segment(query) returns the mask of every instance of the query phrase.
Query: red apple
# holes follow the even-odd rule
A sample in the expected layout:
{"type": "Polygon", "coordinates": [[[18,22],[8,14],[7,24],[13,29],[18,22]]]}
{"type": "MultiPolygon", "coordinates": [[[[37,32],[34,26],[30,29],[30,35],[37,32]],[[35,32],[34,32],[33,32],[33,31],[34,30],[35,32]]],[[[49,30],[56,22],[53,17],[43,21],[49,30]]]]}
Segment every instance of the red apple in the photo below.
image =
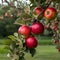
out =
{"type": "Polygon", "coordinates": [[[57,44],[59,43],[59,40],[54,40],[54,43],[57,44]]]}
{"type": "Polygon", "coordinates": [[[35,37],[30,37],[25,40],[26,46],[27,48],[31,49],[36,47],[38,43],[35,37]]]}
{"type": "Polygon", "coordinates": [[[8,17],[8,12],[6,12],[5,15],[5,17],[8,17]]]}
{"type": "Polygon", "coordinates": [[[32,24],[31,29],[32,33],[37,34],[42,34],[44,32],[44,28],[43,24],[39,22],[36,22],[32,24]]]}
{"type": "Polygon", "coordinates": [[[51,20],[55,18],[57,14],[57,13],[56,9],[52,7],[48,7],[45,11],[44,13],[44,17],[49,20],[51,20]]]}
{"type": "MultiPolygon", "coordinates": [[[[35,18],[36,17],[41,13],[43,9],[41,7],[37,7],[33,10],[33,14],[35,18]]],[[[42,14],[38,17],[40,18],[44,15],[42,14]]]]}
{"type": "Polygon", "coordinates": [[[50,28],[53,30],[54,30],[58,27],[55,25],[54,25],[50,28]]]}
{"type": "Polygon", "coordinates": [[[24,34],[22,35],[28,36],[30,34],[31,30],[29,26],[23,25],[20,27],[19,26],[18,33],[20,34],[24,34]]]}
{"type": "Polygon", "coordinates": [[[60,52],[60,48],[58,48],[59,53],[60,52]]]}
{"type": "Polygon", "coordinates": [[[56,20],[55,23],[56,24],[58,25],[59,21],[56,20]]]}

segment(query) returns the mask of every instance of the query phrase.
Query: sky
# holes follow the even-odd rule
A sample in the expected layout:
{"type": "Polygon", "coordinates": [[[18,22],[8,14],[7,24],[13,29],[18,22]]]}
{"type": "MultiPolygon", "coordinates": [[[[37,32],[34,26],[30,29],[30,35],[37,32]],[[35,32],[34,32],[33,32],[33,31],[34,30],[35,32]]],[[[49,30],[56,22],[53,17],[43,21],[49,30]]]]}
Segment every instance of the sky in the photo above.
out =
{"type": "Polygon", "coordinates": [[[2,3],[1,0],[0,1],[0,5],[2,3]]]}
{"type": "MultiPolygon", "coordinates": [[[[2,4],[2,0],[0,0],[0,4],[2,4]]],[[[29,1],[27,0],[27,2],[29,5],[29,1]]],[[[6,0],[9,1],[11,0],[6,0]]],[[[22,0],[25,1],[26,1],[26,0],[22,0]]],[[[4,4],[6,4],[5,2],[4,4]]],[[[5,0],[3,0],[3,1],[4,1],[5,0]]]]}

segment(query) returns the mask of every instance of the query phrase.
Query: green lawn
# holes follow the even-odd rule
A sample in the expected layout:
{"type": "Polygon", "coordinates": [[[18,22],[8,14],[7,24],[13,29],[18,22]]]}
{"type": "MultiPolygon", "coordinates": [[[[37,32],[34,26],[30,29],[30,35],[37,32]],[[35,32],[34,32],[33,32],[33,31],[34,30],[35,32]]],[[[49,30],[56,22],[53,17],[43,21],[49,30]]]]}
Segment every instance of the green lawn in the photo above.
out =
{"type": "MultiPolygon", "coordinates": [[[[28,52],[25,57],[26,59],[27,60],[60,60],[60,54],[55,47],[56,46],[48,45],[43,46],[45,45],[40,45],[42,46],[38,46],[36,49],[37,51],[35,56],[33,57],[31,57],[30,53],[28,56],[28,52]]],[[[0,56],[0,60],[10,60],[12,59],[8,58],[6,52],[5,54],[5,50],[3,54],[1,50],[0,56]]]]}

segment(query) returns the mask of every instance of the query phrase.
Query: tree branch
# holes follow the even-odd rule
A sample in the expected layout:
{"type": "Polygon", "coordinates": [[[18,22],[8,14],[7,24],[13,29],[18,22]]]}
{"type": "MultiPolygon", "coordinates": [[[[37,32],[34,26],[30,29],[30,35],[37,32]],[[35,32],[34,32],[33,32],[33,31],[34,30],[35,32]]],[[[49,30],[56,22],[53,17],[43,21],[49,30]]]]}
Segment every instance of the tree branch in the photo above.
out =
{"type": "Polygon", "coordinates": [[[41,13],[40,12],[38,16],[36,17],[38,18],[46,9],[47,8],[48,8],[52,1],[53,0],[49,0],[47,6],[46,4],[46,8],[43,9],[41,13]]]}

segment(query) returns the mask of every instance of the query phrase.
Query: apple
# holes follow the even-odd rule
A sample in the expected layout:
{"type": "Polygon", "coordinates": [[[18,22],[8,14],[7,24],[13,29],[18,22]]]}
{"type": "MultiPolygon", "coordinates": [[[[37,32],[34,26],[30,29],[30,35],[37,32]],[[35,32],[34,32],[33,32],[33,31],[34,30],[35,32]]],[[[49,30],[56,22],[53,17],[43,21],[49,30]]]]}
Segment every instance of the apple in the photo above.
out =
{"type": "Polygon", "coordinates": [[[54,40],[54,43],[57,44],[59,43],[59,40],[54,40]]]}
{"type": "Polygon", "coordinates": [[[27,36],[31,33],[31,28],[29,26],[23,25],[19,27],[18,32],[20,34],[27,36]]]}
{"type": "Polygon", "coordinates": [[[50,28],[53,30],[54,30],[58,27],[55,25],[54,25],[50,28]]]}
{"type": "Polygon", "coordinates": [[[58,48],[59,53],[60,52],[60,48],[58,48]]]}
{"type": "Polygon", "coordinates": [[[56,20],[55,23],[56,24],[58,25],[59,21],[56,20]]]}
{"type": "Polygon", "coordinates": [[[52,7],[48,7],[44,12],[44,17],[49,20],[53,20],[56,16],[57,14],[57,10],[56,9],[52,7]]]}
{"type": "Polygon", "coordinates": [[[5,15],[5,17],[8,17],[8,12],[6,12],[5,15]]]}
{"type": "Polygon", "coordinates": [[[26,46],[27,48],[31,49],[37,47],[38,42],[37,41],[35,37],[32,36],[30,37],[25,40],[26,46]]]}
{"type": "MultiPolygon", "coordinates": [[[[39,7],[35,7],[33,11],[33,16],[36,17],[43,11],[43,8],[39,7]]],[[[42,18],[43,14],[42,14],[38,17],[41,18],[42,18]]]]}
{"type": "Polygon", "coordinates": [[[32,24],[31,29],[32,33],[37,34],[42,34],[44,32],[44,28],[43,24],[39,22],[36,22],[32,24]]]}

